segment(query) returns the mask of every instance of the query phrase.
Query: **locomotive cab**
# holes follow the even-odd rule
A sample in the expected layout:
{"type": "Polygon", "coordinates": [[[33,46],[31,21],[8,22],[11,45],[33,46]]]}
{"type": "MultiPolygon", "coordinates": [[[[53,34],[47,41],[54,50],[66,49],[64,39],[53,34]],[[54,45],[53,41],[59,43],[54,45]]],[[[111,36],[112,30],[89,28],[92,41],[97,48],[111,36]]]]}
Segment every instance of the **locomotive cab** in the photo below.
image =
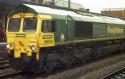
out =
{"type": "Polygon", "coordinates": [[[28,63],[30,62],[31,63],[33,58],[35,59],[33,60],[39,61],[39,52],[42,47],[45,47],[54,46],[54,34],[50,29],[52,28],[51,23],[52,25],[51,16],[45,15],[41,15],[37,14],[37,16],[35,13],[35,15],[31,13],[19,13],[9,17],[8,19],[8,23],[6,31],[7,33],[7,46],[6,46],[8,50],[10,58],[10,62],[11,64],[16,62],[16,60],[20,60],[21,62],[28,63]]]}

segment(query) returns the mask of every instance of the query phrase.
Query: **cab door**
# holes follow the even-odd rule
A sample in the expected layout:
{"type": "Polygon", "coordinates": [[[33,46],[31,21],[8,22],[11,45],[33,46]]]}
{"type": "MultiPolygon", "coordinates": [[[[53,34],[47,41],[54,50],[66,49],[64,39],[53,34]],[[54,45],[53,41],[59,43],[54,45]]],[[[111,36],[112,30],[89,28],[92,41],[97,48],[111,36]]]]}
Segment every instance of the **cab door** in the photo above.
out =
{"type": "Polygon", "coordinates": [[[52,29],[53,25],[53,23],[52,25],[53,21],[49,19],[42,19],[41,22],[41,26],[39,38],[39,46],[42,47],[50,47],[55,45],[54,40],[54,36],[53,27],[52,29]]]}

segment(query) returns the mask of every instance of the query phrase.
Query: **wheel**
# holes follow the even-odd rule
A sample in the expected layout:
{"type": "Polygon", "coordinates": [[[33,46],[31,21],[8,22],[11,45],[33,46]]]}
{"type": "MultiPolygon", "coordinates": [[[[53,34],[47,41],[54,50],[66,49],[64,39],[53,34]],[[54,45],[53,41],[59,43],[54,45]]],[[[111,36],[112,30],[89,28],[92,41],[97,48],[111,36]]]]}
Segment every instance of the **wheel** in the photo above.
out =
{"type": "Polygon", "coordinates": [[[52,62],[48,62],[50,61],[46,62],[45,67],[44,65],[44,70],[47,74],[51,74],[54,70],[54,68],[52,64],[52,62]]]}
{"type": "Polygon", "coordinates": [[[34,60],[34,61],[31,62],[28,67],[31,69],[29,70],[35,74],[41,73],[42,71],[42,66],[39,62],[34,60]]]}

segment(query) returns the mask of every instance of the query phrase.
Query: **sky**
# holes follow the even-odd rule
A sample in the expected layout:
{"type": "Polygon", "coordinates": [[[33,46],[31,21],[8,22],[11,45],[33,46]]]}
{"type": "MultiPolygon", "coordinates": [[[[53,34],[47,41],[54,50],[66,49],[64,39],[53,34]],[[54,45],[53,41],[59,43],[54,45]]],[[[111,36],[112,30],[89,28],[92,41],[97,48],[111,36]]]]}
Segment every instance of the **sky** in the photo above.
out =
{"type": "Polygon", "coordinates": [[[79,3],[83,5],[85,8],[89,8],[91,12],[95,12],[100,13],[102,9],[107,8],[125,8],[125,0],[70,0],[73,2],[79,3]]]}

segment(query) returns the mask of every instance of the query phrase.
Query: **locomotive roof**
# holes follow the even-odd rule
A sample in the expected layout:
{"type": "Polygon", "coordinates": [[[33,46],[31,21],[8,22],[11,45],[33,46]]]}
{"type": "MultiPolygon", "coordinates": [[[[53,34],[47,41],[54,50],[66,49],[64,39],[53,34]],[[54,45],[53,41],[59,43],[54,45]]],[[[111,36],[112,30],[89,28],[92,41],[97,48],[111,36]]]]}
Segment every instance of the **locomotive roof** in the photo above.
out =
{"type": "Polygon", "coordinates": [[[125,21],[120,19],[106,16],[96,15],[88,13],[84,13],[80,14],[73,11],[62,10],[60,9],[56,9],[48,7],[35,5],[27,4],[23,4],[23,6],[24,8],[22,9],[26,9],[27,7],[28,11],[33,12],[40,14],[48,14],[58,16],[64,16],[62,18],[67,16],[67,15],[71,16],[74,20],[82,21],[95,22],[104,23],[119,24],[125,24],[125,21]]]}

